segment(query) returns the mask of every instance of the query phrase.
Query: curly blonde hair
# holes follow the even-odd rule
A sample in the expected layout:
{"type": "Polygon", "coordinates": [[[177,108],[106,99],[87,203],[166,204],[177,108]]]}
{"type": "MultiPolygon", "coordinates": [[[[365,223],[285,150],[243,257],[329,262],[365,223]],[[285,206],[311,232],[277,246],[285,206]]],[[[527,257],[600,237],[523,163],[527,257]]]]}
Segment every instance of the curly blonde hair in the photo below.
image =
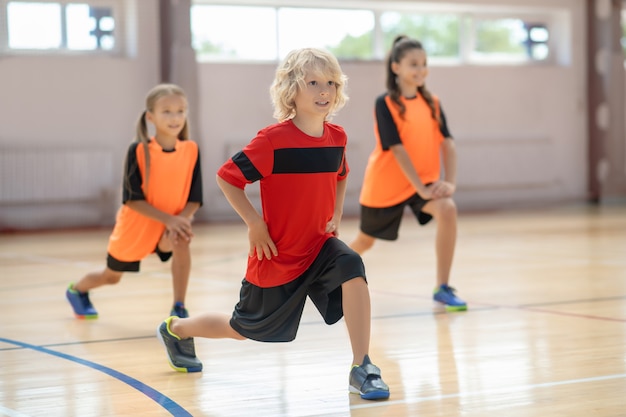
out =
{"type": "Polygon", "coordinates": [[[329,120],[349,101],[346,93],[347,77],[342,71],[338,61],[334,55],[327,51],[315,48],[304,48],[291,51],[277,68],[274,81],[269,89],[274,109],[273,117],[280,122],[293,118],[296,114],[295,99],[299,89],[305,89],[305,78],[308,72],[319,72],[336,83],[336,97],[325,119],[329,120]]]}

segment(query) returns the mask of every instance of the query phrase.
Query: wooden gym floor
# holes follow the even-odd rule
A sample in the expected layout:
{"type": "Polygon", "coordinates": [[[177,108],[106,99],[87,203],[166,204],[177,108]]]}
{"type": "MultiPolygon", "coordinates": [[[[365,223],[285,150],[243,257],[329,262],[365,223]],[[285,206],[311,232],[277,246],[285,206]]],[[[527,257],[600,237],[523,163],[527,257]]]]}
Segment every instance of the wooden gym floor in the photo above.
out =
{"type": "MultiPolygon", "coordinates": [[[[206,369],[197,375],[173,372],[155,335],[156,326],[169,314],[171,291],[169,265],[162,265],[153,256],[143,262],[141,274],[126,274],[119,285],[96,290],[90,295],[101,316],[97,321],[75,320],[63,294],[67,285],[85,273],[103,266],[109,229],[18,233],[0,235],[0,415],[12,417],[39,416],[179,416],[216,417],[345,416],[582,417],[626,416],[626,204],[600,206],[573,205],[530,210],[462,214],[459,218],[459,238],[451,283],[469,303],[468,312],[446,314],[431,302],[434,279],[434,224],[419,228],[410,216],[404,220],[398,242],[380,242],[364,256],[372,299],[372,332],[371,355],[392,390],[388,401],[368,402],[348,393],[347,383],[351,354],[343,321],[327,327],[308,302],[297,339],[289,344],[267,344],[249,341],[196,339],[196,350],[206,369]]],[[[242,223],[196,225],[193,247],[193,266],[187,304],[192,314],[207,311],[232,312],[245,266],[248,236],[242,223]]],[[[356,235],[357,219],[345,219],[340,234],[348,242],[356,235]]]]}

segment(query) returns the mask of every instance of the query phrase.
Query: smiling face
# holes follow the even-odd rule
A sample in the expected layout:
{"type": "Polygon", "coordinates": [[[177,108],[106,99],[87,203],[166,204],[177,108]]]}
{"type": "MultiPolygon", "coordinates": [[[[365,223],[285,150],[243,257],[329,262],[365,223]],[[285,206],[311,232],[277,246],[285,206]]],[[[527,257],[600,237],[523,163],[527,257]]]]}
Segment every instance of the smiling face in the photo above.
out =
{"type": "Polygon", "coordinates": [[[392,62],[391,67],[392,71],[397,77],[398,84],[405,96],[407,92],[414,97],[417,87],[424,85],[428,73],[426,52],[423,49],[414,48],[407,50],[398,62],[392,62]]]}
{"type": "Polygon", "coordinates": [[[298,91],[294,99],[297,118],[309,117],[323,121],[332,109],[336,102],[337,96],[337,83],[327,75],[317,71],[308,71],[305,76],[303,85],[299,86],[298,91]]]}
{"type": "Polygon", "coordinates": [[[157,137],[168,138],[178,138],[186,123],[187,119],[187,109],[188,105],[185,97],[177,94],[168,94],[157,99],[152,109],[146,113],[147,120],[154,124],[157,137]]]}

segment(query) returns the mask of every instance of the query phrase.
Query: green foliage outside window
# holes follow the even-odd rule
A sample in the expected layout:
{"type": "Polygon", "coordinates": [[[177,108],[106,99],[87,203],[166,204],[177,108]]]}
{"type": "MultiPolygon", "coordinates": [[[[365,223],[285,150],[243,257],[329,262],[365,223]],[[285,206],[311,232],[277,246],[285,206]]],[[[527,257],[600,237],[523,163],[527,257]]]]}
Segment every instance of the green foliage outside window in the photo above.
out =
{"type": "Polygon", "coordinates": [[[458,57],[460,52],[459,49],[459,40],[460,20],[458,16],[446,15],[411,15],[392,12],[382,14],[381,19],[385,46],[389,49],[395,37],[401,34],[417,39],[422,43],[429,56],[446,57],[458,57]]]}
{"type": "Polygon", "coordinates": [[[348,35],[341,40],[337,46],[327,46],[327,49],[341,59],[371,59],[372,55],[372,32],[369,32],[357,37],[348,35]]]}

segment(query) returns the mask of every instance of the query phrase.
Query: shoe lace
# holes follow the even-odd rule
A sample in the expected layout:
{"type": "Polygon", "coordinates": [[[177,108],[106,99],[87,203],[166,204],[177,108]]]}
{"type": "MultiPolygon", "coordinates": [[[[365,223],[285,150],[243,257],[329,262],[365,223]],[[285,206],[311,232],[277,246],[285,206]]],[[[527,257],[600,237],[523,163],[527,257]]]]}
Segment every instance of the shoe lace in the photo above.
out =
{"type": "Polygon", "coordinates": [[[176,302],[173,307],[173,310],[177,313],[181,314],[185,312],[185,309],[184,304],[180,303],[181,302],[176,302]]]}
{"type": "Polygon", "coordinates": [[[445,292],[454,295],[456,291],[456,289],[455,288],[448,285],[443,285],[441,288],[441,290],[445,292]]]}
{"type": "Polygon", "coordinates": [[[89,298],[88,293],[82,293],[78,292],[81,302],[85,308],[92,306],[89,298]]]}

